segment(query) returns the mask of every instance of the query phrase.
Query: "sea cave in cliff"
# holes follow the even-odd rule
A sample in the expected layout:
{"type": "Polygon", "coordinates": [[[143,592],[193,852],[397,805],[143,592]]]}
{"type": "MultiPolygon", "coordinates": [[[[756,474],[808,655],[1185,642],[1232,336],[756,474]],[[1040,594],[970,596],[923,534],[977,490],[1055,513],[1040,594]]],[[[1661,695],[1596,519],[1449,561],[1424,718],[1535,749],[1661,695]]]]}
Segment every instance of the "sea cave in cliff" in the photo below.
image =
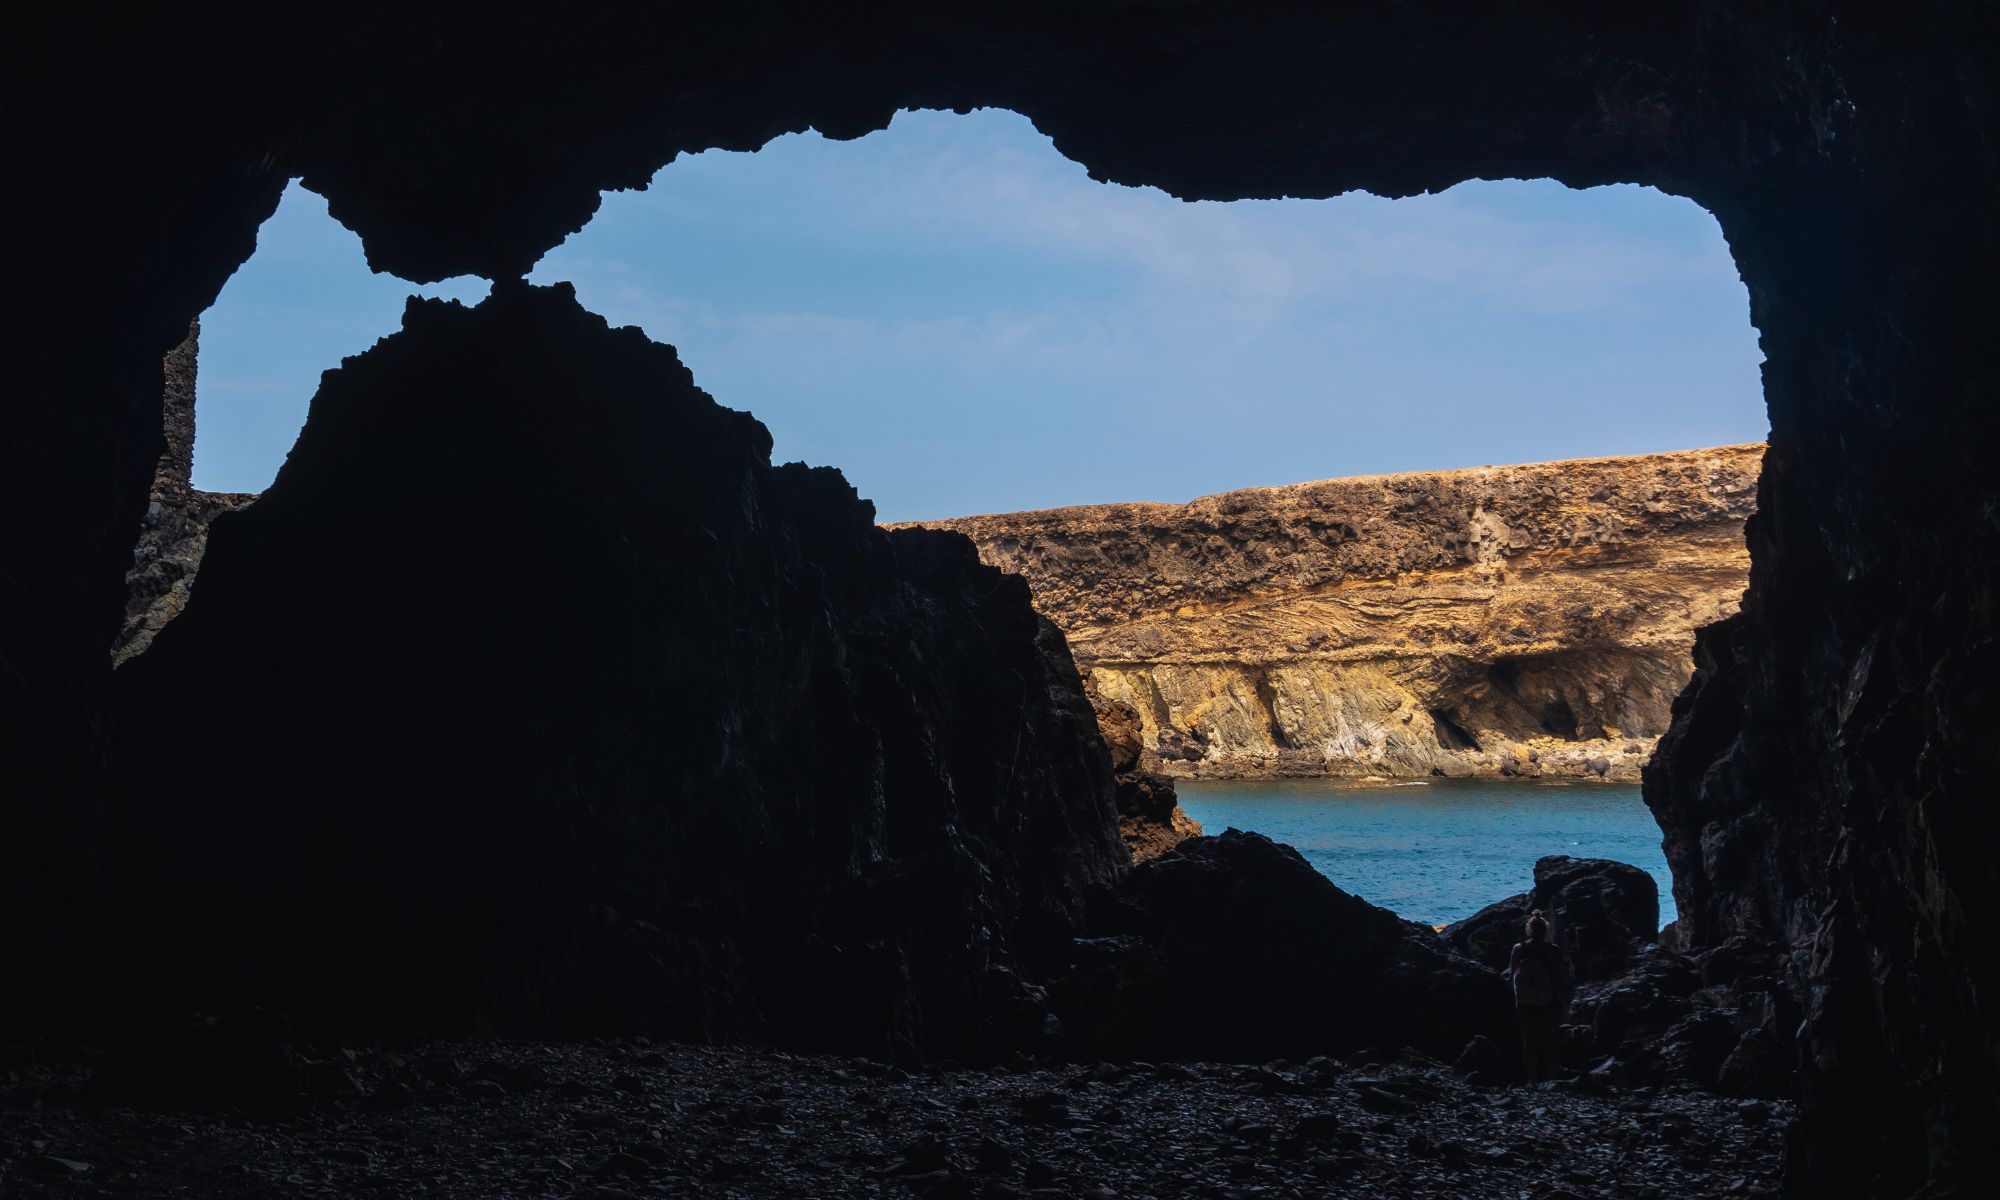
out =
{"type": "MultiPolygon", "coordinates": [[[[1868,1195],[1981,1195],[1993,1182],[2000,1065],[1991,1018],[1993,659],[1992,379],[1976,295],[1995,262],[1990,12],[1410,5],[1371,13],[1198,3],[1085,8],[784,7],[784,20],[618,4],[534,26],[466,25],[443,9],[135,18],[107,31],[36,17],[6,86],[23,128],[15,213],[29,289],[9,342],[23,371],[0,418],[13,520],[0,588],[0,852],[13,983],[0,998],[0,1189],[11,1195],[1868,1195]],[[1046,138],[1079,185],[1141,189],[1204,213],[1297,202],[1435,204],[1470,179],[1647,193],[1713,214],[1756,330],[1769,442],[1334,466],[1222,483],[877,510],[838,469],[796,462],[750,371],[703,347],[762,246],[779,262],[834,206],[823,191],[713,264],[675,262],[678,331],[618,313],[617,272],[582,257],[634,188],[668,200],[651,219],[704,229],[668,173],[721,152],[793,153],[808,128],[837,141],[998,113],[1046,138]],[[1221,779],[1642,790],[1674,909],[1665,932],[1655,876],[1603,854],[1547,855],[1462,920],[1378,906],[1282,838],[1196,827],[1184,809],[1221,779]],[[194,399],[229,366],[229,285],[297,179],[394,293],[433,284],[478,303],[419,298],[337,350],[275,478],[206,483],[194,399]],[[1556,929],[1572,997],[1538,1081],[1521,1079],[1521,927],[1532,909],[1556,929]]],[[[1103,444],[1072,446],[971,386],[956,395],[987,436],[1106,462],[1103,444]]],[[[858,471],[905,426],[860,403],[817,433],[850,439],[858,471]]],[[[824,345],[760,363],[797,386],[847,370],[824,345]]],[[[799,304],[759,331],[838,330],[782,277],[799,304]]]]}

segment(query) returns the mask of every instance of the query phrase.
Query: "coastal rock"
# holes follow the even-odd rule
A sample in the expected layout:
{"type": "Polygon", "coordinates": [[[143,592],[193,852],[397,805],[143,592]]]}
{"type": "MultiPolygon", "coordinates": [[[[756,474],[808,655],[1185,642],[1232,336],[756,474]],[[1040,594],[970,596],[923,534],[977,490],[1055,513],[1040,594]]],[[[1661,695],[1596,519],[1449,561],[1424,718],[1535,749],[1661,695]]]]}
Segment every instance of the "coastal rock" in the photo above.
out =
{"type": "MultiPolygon", "coordinates": [[[[1615,861],[1550,855],[1536,862],[1533,890],[1501,900],[1439,931],[1448,946],[1496,970],[1505,970],[1530,912],[1539,907],[1550,923],[1551,937],[1565,952],[1575,983],[1565,1014],[1564,1065],[1587,1076],[1578,1086],[1620,1089],[1673,1083],[1738,1096],[1771,1099],[1790,1098],[1795,1088],[1797,1010],[1782,985],[1775,948],[1741,936],[1715,948],[1684,952],[1660,945],[1650,931],[1659,924],[1657,889],[1648,873],[1615,861]]],[[[1490,1078],[1510,1078],[1513,1071],[1496,1075],[1491,1050],[1474,1047],[1461,1056],[1462,1070],[1490,1078]]]]}
{"type": "Polygon", "coordinates": [[[1409,1047],[1449,1062],[1477,1035],[1513,1045],[1511,1002],[1499,975],[1447,949],[1431,930],[1341,891],[1288,846],[1233,829],[1216,836],[1193,838],[1135,869],[1114,889],[1100,889],[1091,900],[1087,941],[1057,995],[1058,1008],[1087,1054],[1117,1059],[1215,1058],[1251,1062],[1409,1047]]]}
{"type": "Polygon", "coordinates": [[[1439,932],[1455,950],[1496,971],[1508,969],[1513,946],[1523,939],[1526,922],[1534,906],[1531,894],[1523,893],[1488,905],[1464,920],[1448,924],[1439,932]]]}
{"type": "Polygon", "coordinates": [[[1491,904],[1466,919],[1446,926],[1441,935],[1458,951],[1496,970],[1506,970],[1513,945],[1522,940],[1530,913],[1539,908],[1550,923],[1551,939],[1564,950],[1577,980],[1607,979],[1631,961],[1637,947],[1655,941],[1659,918],[1657,886],[1650,875],[1636,867],[1610,860],[1547,856],[1535,863],[1533,890],[1491,904]]]}
{"type": "MultiPolygon", "coordinates": [[[[1202,836],[1202,827],[1180,808],[1173,781],[1162,771],[1159,756],[1144,742],[1142,722],[1133,706],[1104,694],[1087,675],[1083,677],[1084,688],[1111,756],[1115,782],[1120,833],[1137,862],[1157,857],[1188,838],[1202,836]]],[[[1061,634],[1050,624],[1056,643],[1061,645],[1061,634]]]]}
{"type": "Polygon", "coordinates": [[[1529,908],[1539,908],[1550,923],[1552,940],[1562,947],[1578,980],[1606,978],[1631,961],[1636,949],[1657,940],[1660,918],[1657,886],[1650,874],[1636,867],[1611,860],[1545,856],[1536,862],[1529,908]]]}
{"type": "Polygon", "coordinates": [[[925,522],[971,536],[985,561],[1028,578],[1038,610],[1057,622],[1098,691],[1134,706],[1147,744],[1174,776],[1454,775],[1635,780],[1693,667],[1694,629],[1733,614],[1748,576],[1742,526],[1754,508],[1761,445],[1664,454],[1333,480],[1228,493],[1181,504],[1110,504],[925,522]]]}
{"type": "Polygon", "coordinates": [[[980,564],[963,538],[925,531],[884,532],[837,472],[769,464],[766,430],[697,390],[672,350],[581,311],[568,290],[514,285],[475,307],[412,300],[401,332],[326,375],[299,443],[257,504],[214,521],[198,588],[181,616],[117,673],[126,793],[113,826],[123,951],[155,1007],[266,1003],[310,1029],[650,1029],[693,1038],[754,1036],[891,1053],[966,1054],[1017,988],[994,988],[1033,946],[1081,918],[1083,890],[1123,872],[1109,760],[1081,685],[1015,582],[980,564]]]}
{"type": "Polygon", "coordinates": [[[1593,1073],[1619,1087],[1679,1085],[1745,1098],[1790,1099],[1798,1093],[1798,1006],[1780,986],[1753,975],[1715,982],[1729,967],[1711,968],[1708,953],[1687,954],[1641,943],[1617,975],[1580,982],[1567,1015],[1566,1066],[1593,1073]]]}

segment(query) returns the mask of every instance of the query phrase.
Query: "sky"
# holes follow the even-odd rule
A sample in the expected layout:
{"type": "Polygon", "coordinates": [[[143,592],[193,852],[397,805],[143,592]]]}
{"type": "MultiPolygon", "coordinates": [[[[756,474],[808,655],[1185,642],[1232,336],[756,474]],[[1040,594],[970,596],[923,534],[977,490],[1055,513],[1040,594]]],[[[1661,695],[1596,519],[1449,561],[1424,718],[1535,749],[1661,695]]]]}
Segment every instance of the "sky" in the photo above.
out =
{"type": "MultiPolygon", "coordinates": [[[[753,154],[712,151],[670,163],[647,190],[608,194],[595,220],[542,260],[530,279],[573,281],[584,306],[676,346],[700,384],[722,404],[755,413],[773,432],[776,458],[839,466],[887,521],[1123,500],[1183,500],[1217,491],[1348,475],[1678,449],[1763,439],[1768,430],[1747,296],[1713,217],[1691,202],[1632,185],[1573,191],[1550,181],[1473,181],[1427,197],[1183,203],[1157,190],[1095,183],[1016,113],[901,113],[888,129],[848,143],[792,134],[753,154]]],[[[296,435],[320,372],[395,330],[408,293],[478,300],[484,280],[423,287],[367,271],[358,238],[331,220],[321,199],[295,183],[204,321],[197,391],[196,486],[246,492],[267,486],[296,435]]]]}

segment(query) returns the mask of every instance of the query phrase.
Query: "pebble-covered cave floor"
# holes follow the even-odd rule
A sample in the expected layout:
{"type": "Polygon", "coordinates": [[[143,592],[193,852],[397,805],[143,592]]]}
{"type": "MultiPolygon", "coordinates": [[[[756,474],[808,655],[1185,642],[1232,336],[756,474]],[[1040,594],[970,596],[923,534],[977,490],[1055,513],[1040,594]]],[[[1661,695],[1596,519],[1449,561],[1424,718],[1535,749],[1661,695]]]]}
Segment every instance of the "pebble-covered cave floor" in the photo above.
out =
{"type": "Polygon", "coordinates": [[[16,1072],[0,1092],[0,1196],[369,1197],[1086,1197],[1686,1197],[1775,1195],[1789,1106],[1666,1091],[1591,1096],[1571,1085],[1475,1088],[1425,1059],[1364,1064],[1118,1065],[906,1070],[869,1061],[646,1043],[570,1044],[456,1041],[330,1052],[311,1071],[310,1099],[269,1111],[179,1112],[98,1104],[72,1082],[16,1072]]]}

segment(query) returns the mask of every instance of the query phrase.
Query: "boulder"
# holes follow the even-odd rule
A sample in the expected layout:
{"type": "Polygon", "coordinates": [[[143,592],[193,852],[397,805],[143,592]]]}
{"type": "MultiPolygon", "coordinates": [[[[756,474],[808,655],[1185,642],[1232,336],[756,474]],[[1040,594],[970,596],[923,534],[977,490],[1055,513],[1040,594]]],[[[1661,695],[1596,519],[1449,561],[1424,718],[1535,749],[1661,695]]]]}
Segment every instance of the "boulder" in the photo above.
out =
{"type": "Polygon", "coordinates": [[[1660,1036],[1692,1012],[1692,996],[1699,985],[1699,974],[1691,962],[1666,950],[1655,950],[1639,957],[1631,968],[1611,981],[1580,987],[1572,1008],[1573,1018],[1592,1027],[1594,1049],[1601,1054],[1616,1054],[1632,1051],[1660,1036]]]}
{"type": "Polygon", "coordinates": [[[1454,949],[1496,970],[1507,970],[1512,947],[1525,937],[1525,924],[1532,910],[1540,908],[1550,923],[1552,939],[1564,949],[1578,981],[1609,979],[1630,963],[1639,947],[1656,941],[1659,915],[1657,888],[1650,875],[1638,868],[1611,860],[1548,856],[1535,863],[1533,890],[1492,903],[1468,918],[1445,927],[1441,935],[1454,949]]]}
{"type": "Polygon", "coordinates": [[[1453,1071],[1475,1084],[1494,1084],[1516,1077],[1521,1071],[1519,1056],[1509,1047],[1505,1047],[1484,1035],[1478,1035],[1471,1040],[1453,1063],[1453,1071]]]}
{"type": "Polygon", "coordinates": [[[1447,925],[1441,935],[1457,951],[1497,971],[1506,971],[1509,966],[1512,947],[1523,939],[1526,922],[1533,906],[1531,893],[1523,893],[1488,905],[1464,920],[1447,925]]]}
{"type": "Polygon", "coordinates": [[[1536,861],[1529,907],[1540,908],[1551,925],[1551,937],[1566,951],[1577,980],[1606,979],[1631,962],[1638,947],[1657,942],[1660,917],[1657,886],[1647,871],[1611,860],[1548,856],[1536,861]]]}
{"type": "Polygon", "coordinates": [[[1077,948],[1074,969],[1058,992],[1058,1004],[1083,1053],[1110,1058],[1263,1060],[1349,1054],[1366,1047],[1411,1047],[1448,1062],[1480,1034],[1506,1046],[1514,1043],[1512,1002],[1499,974],[1450,950],[1432,930],[1347,894],[1312,868],[1297,851],[1256,834],[1231,829],[1218,836],[1192,839],[1132,871],[1118,886],[1093,892],[1088,924],[1092,938],[1077,948]]]}

